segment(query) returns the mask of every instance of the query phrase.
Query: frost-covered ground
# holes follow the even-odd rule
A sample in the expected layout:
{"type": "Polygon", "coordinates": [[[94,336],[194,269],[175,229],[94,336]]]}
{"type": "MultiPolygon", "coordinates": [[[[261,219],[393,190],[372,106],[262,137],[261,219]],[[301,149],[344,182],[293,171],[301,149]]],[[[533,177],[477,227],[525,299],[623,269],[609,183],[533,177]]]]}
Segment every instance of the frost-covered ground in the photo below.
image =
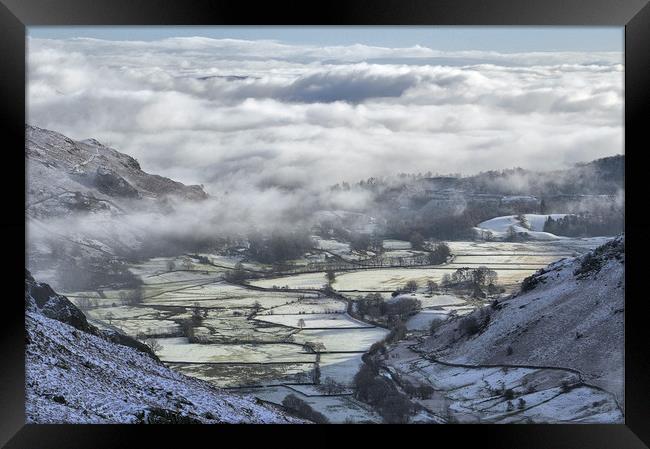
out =
{"type": "Polygon", "coordinates": [[[267,315],[271,313],[275,315],[290,314],[324,314],[343,313],[346,309],[346,302],[338,299],[320,297],[322,298],[303,298],[298,301],[297,300],[288,304],[278,306],[257,315],[259,319],[263,315],[267,315]]]}
{"type": "Polygon", "coordinates": [[[296,342],[319,342],[325,345],[325,351],[352,351],[365,352],[374,343],[383,339],[389,333],[386,329],[375,327],[366,327],[368,328],[350,329],[346,328],[326,329],[304,329],[294,335],[296,342]]]}
{"type": "Polygon", "coordinates": [[[347,422],[362,423],[381,423],[382,419],[366,405],[355,400],[350,395],[340,396],[310,396],[303,394],[297,389],[291,388],[284,386],[270,388],[245,390],[247,392],[272,403],[281,404],[283,399],[289,394],[293,394],[306,402],[315,410],[323,414],[333,423],[343,423],[347,422]]]}
{"type": "MultiPolygon", "coordinates": [[[[424,267],[369,269],[343,272],[337,275],[333,287],[337,290],[343,292],[367,292],[386,291],[390,292],[404,287],[407,282],[413,280],[423,287],[429,279],[440,284],[444,274],[452,274],[455,270],[469,265],[457,264],[449,264],[442,267],[424,267]]],[[[325,272],[309,273],[273,278],[255,280],[250,282],[251,285],[264,288],[281,287],[286,286],[291,289],[315,289],[322,288],[325,284],[325,272]]],[[[498,273],[499,279],[503,284],[514,284],[519,282],[539,268],[541,266],[530,266],[507,268],[500,266],[491,267],[498,273]]]]}
{"type": "Polygon", "coordinates": [[[384,249],[389,250],[407,250],[411,249],[411,245],[410,242],[399,240],[395,240],[387,239],[383,241],[383,245],[384,249]]]}
{"type": "Polygon", "coordinates": [[[232,388],[235,392],[241,390],[241,387],[260,386],[274,386],[288,384],[312,383],[311,372],[314,366],[313,361],[308,363],[244,364],[206,364],[200,363],[194,364],[182,363],[184,364],[166,363],[169,367],[186,375],[204,380],[219,387],[232,388]]]}
{"type": "MultiPolygon", "coordinates": [[[[411,268],[402,268],[380,269],[349,272],[338,275],[333,287],[342,292],[350,292],[359,291],[363,292],[382,291],[393,291],[403,288],[407,282],[414,281],[421,287],[426,286],[427,281],[433,281],[440,284],[444,275],[450,274],[466,265],[449,264],[444,267],[424,268],[415,267],[411,268]]],[[[497,272],[499,283],[509,285],[517,283],[535,271],[533,267],[519,268],[504,268],[500,266],[489,267],[497,272]]]]}
{"type": "Polygon", "coordinates": [[[510,226],[514,226],[519,227],[523,230],[537,231],[538,232],[543,231],[544,225],[549,216],[553,221],[564,217],[568,214],[551,214],[547,215],[531,214],[523,214],[528,225],[528,226],[524,228],[517,215],[501,216],[479,223],[478,227],[498,232],[506,232],[510,226]]]}
{"type": "Polygon", "coordinates": [[[406,381],[416,384],[430,384],[436,391],[429,400],[415,399],[417,403],[423,406],[432,413],[447,420],[468,423],[486,422],[493,423],[621,423],[623,415],[612,395],[599,389],[581,385],[577,374],[559,370],[498,367],[482,368],[453,367],[429,361],[409,349],[411,342],[405,341],[391,348],[384,362],[389,373],[398,374],[402,382],[406,381]]]}
{"type": "Polygon", "coordinates": [[[195,362],[230,363],[301,362],[314,362],[315,354],[306,352],[301,345],[287,344],[201,344],[189,343],[185,337],[178,338],[169,338],[157,339],[163,348],[157,353],[161,360],[168,362],[195,362]]]}

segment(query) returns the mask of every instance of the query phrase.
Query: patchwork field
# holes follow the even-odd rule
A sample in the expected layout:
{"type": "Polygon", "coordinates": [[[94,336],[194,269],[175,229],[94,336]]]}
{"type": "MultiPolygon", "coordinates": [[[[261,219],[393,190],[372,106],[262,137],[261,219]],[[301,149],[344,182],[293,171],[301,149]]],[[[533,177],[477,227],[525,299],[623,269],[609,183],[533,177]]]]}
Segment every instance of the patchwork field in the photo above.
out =
{"type": "MultiPolygon", "coordinates": [[[[133,292],[115,289],[67,293],[71,300],[82,307],[92,323],[139,338],[154,337],[158,357],[176,370],[221,386],[252,394],[263,400],[280,404],[288,394],[295,394],[334,422],[380,422],[380,418],[365,405],[351,399],[349,386],[361,363],[361,356],[375,343],[385,338],[389,331],[349,317],[345,300],[325,296],[321,290],[327,282],[325,272],[306,273],[250,280],[250,287],[225,283],[223,275],[241,261],[242,257],[201,254],[209,263],[186,257],[153,259],[131,267],[131,271],[142,280],[141,299],[135,304],[124,300],[133,292]],[[318,364],[321,381],[330,378],[348,388],[341,394],[329,396],[313,381],[314,369],[318,364]],[[188,322],[193,322],[191,339],[186,335],[188,322]]],[[[476,307],[477,301],[450,294],[429,294],[426,290],[426,281],[440,282],[445,274],[462,267],[488,266],[497,272],[499,284],[514,288],[527,276],[550,262],[582,252],[599,244],[600,239],[564,239],[552,242],[450,242],[454,258],[450,263],[439,266],[369,269],[337,272],[332,287],[351,300],[371,292],[380,292],[385,300],[391,300],[391,294],[413,279],[420,287],[411,295],[420,301],[422,310],[408,319],[406,326],[409,331],[427,331],[432,321],[468,313],[476,307]]],[[[462,382],[476,382],[476,373],[458,372],[421,364],[412,366],[414,376],[419,375],[445,390],[445,398],[431,399],[437,404],[455,400],[460,408],[453,413],[470,418],[478,406],[468,401],[473,393],[483,397],[485,392],[472,390],[462,382]]],[[[371,256],[350,251],[349,244],[331,240],[317,239],[318,246],[327,252],[315,252],[295,265],[303,266],[315,260],[322,261],[335,254],[350,260],[371,256]]],[[[403,257],[415,254],[407,241],[386,240],[384,256],[403,257]]],[[[551,391],[548,396],[529,396],[540,416],[557,412],[551,391]]],[[[496,417],[507,404],[485,401],[486,409],[496,417]]],[[[244,262],[245,269],[262,272],[269,267],[244,262]]],[[[481,372],[481,381],[490,382],[490,372],[481,372]]],[[[439,419],[427,411],[421,420],[439,419]]],[[[577,391],[573,394],[591,394],[596,399],[597,393],[577,391]]],[[[605,419],[611,411],[603,410],[605,419]]]]}

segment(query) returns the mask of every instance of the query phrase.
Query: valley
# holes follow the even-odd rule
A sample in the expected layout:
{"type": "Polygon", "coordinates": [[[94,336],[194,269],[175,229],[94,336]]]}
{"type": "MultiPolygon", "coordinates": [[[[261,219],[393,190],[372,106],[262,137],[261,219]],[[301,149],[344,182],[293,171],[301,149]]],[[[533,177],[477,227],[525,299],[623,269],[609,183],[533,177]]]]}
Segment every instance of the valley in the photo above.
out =
{"type": "MultiPolygon", "coordinates": [[[[234,271],[239,258],[216,254],[201,254],[200,260],[189,255],[170,258],[155,258],[130,266],[129,270],[143,282],[137,293],[141,296],[137,304],[123,304],[134,292],[126,289],[62,292],[83,310],[92,323],[102,328],[113,329],[153,344],[160,359],[172,369],[215,385],[280,405],[288,394],[296,395],[333,422],[382,422],[381,417],[366,404],[354,398],[352,382],[362,363],[362,355],[389,334],[389,329],[354,316],[356,299],[369,293],[379,293],[386,301],[409,281],[415,281],[417,289],[407,295],[420,300],[421,308],[406,321],[409,339],[396,345],[389,353],[399,355],[396,369],[405,369],[401,364],[416,364],[407,370],[414,376],[422,370],[434,370],[436,378],[465,377],[469,383],[474,378],[496,378],[495,369],[476,370],[438,366],[410,351],[413,340],[427,334],[433,321],[453,320],[517,290],[523,279],[558,259],[577,256],[604,243],[604,238],[523,242],[449,242],[453,257],[441,265],[405,267],[362,268],[338,273],[328,290],[326,271],[277,276],[262,264],[247,262],[246,268],[262,276],[239,283],[228,282],[226,273],[234,271]],[[443,274],[452,273],[459,268],[485,266],[496,272],[504,292],[479,299],[441,287],[434,292],[427,291],[427,281],[441,282],[443,274]],[[339,387],[335,392],[327,391],[323,384],[332,381],[339,387]],[[194,316],[196,321],[189,332],[186,325],[194,316]]],[[[321,245],[350,259],[352,252],[344,242],[320,240],[321,245]]],[[[512,371],[513,382],[550,373],[530,368],[512,371]]],[[[409,249],[409,241],[387,241],[388,253],[409,249]]],[[[310,252],[303,261],[295,261],[297,266],[308,263],[310,252]]],[[[458,393],[459,405],[469,393],[458,393]]],[[[436,419],[444,421],[442,413],[436,419]]]]}

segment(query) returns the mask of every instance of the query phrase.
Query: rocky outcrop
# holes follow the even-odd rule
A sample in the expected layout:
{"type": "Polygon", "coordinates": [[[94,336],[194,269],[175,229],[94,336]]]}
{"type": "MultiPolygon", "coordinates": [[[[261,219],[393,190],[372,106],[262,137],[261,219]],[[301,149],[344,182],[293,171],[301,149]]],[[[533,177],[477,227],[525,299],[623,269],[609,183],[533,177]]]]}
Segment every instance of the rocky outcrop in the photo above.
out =
{"type": "Polygon", "coordinates": [[[88,322],[84,314],[64,296],[57,294],[48,284],[36,282],[31,275],[26,269],[25,276],[25,297],[26,309],[31,310],[37,310],[45,316],[67,324],[75,328],[95,335],[99,335],[98,329],[90,324],[88,322]]]}

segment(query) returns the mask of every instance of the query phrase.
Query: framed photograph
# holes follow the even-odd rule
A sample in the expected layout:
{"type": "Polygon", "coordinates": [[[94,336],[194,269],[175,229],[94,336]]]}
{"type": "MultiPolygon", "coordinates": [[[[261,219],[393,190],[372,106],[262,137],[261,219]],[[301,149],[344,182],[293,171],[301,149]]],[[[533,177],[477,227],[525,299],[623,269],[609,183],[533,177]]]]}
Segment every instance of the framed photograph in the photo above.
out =
{"type": "Polygon", "coordinates": [[[509,448],[648,448],[648,358],[643,311],[645,235],[642,131],[649,115],[650,11],[647,0],[519,2],[501,1],[335,1],[318,5],[272,2],[257,6],[228,1],[60,2],[4,0],[0,6],[4,140],[8,140],[5,195],[13,208],[2,218],[9,248],[2,343],[0,442],[8,447],[121,447],[142,436],[148,445],[176,447],[201,433],[203,438],[313,438],[310,432],[358,432],[379,442],[398,424],[408,440],[449,437],[464,445],[509,448]]]}

